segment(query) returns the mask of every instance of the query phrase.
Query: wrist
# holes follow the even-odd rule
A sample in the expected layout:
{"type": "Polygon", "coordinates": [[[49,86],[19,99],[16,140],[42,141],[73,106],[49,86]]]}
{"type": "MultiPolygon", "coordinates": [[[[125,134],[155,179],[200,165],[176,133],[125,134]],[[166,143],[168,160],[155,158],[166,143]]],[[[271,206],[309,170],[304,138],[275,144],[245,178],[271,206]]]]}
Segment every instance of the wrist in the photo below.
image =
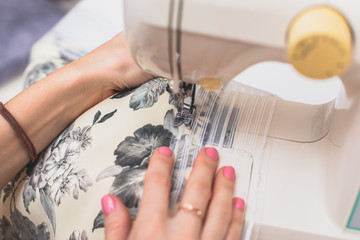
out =
{"type": "Polygon", "coordinates": [[[107,75],[111,73],[105,73],[99,68],[90,55],[85,56],[76,60],[63,68],[64,72],[71,72],[72,76],[71,77],[72,80],[70,88],[74,89],[79,94],[83,96],[81,102],[86,104],[85,105],[89,108],[94,105],[111,96],[115,91],[115,87],[111,80],[107,75]]]}

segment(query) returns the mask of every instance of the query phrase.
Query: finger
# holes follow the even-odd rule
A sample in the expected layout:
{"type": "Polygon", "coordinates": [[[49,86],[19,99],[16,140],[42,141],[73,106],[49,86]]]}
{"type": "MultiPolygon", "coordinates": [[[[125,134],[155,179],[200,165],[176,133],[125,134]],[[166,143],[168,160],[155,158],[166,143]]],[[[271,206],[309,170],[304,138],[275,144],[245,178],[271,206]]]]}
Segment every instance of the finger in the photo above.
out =
{"type": "Polygon", "coordinates": [[[122,239],[126,239],[130,231],[132,223],[131,218],[125,206],[117,196],[111,195],[106,195],[102,198],[101,202],[104,215],[105,233],[105,240],[122,239]]]}
{"type": "Polygon", "coordinates": [[[204,215],[206,210],[211,196],[211,192],[214,175],[216,171],[218,165],[219,159],[217,150],[214,148],[205,148],[200,151],[194,162],[193,168],[188,181],[186,184],[182,200],[180,204],[179,210],[175,217],[179,220],[180,224],[185,223],[189,226],[188,230],[191,235],[199,237],[200,235],[200,230],[202,223],[202,218],[197,216],[195,211],[188,211],[184,208],[181,207],[182,206],[190,204],[195,208],[200,210],[204,215]]]}
{"type": "Polygon", "coordinates": [[[150,160],[148,168],[145,175],[144,182],[144,188],[142,197],[140,205],[139,213],[137,219],[141,219],[146,218],[146,222],[149,217],[158,216],[164,218],[168,217],[169,194],[171,185],[171,173],[173,168],[174,162],[174,156],[170,148],[166,147],[161,147],[155,150],[150,160]]]}
{"type": "Polygon", "coordinates": [[[239,198],[234,198],[233,201],[233,211],[231,223],[230,225],[225,239],[228,240],[236,240],[240,239],[242,227],[243,225],[244,216],[245,202],[243,199],[239,198]]]}
{"type": "Polygon", "coordinates": [[[228,230],[232,218],[233,210],[233,206],[232,202],[235,183],[235,172],[234,168],[230,166],[226,166],[219,170],[215,180],[212,198],[209,207],[206,217],[205,223],[202,234],[202,239],[224,239],[228,230]]]}

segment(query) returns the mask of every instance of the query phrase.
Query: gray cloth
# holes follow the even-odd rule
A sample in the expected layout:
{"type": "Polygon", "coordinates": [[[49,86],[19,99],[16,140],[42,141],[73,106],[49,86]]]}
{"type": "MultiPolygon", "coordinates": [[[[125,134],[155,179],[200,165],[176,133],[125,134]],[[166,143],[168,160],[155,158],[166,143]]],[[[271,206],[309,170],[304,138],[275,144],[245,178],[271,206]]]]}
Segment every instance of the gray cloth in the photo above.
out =
{"type": "Polygon", "coordinates": [[[54,25],[66,13],[56,6],[52,1],[40,0],[0,0],[0,82],[23,70],[27,63],[32,45],[54,25]]]}

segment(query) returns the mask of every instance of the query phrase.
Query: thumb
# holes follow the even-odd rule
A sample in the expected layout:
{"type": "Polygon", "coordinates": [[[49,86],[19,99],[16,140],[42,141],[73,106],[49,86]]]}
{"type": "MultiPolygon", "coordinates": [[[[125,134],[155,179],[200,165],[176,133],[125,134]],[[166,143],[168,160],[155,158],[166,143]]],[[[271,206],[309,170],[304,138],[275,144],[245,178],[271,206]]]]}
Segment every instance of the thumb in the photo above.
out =
{"type": "Polygon", "coordinates": [[[130,231],[132,223],[130,216],[125,206],[117,196],[111,195],[106,195],[101,199],[102,209],[104,214],[105,232],[105,239],[107,240],[122,239],[120,240],[126,239],[130,231]]]}

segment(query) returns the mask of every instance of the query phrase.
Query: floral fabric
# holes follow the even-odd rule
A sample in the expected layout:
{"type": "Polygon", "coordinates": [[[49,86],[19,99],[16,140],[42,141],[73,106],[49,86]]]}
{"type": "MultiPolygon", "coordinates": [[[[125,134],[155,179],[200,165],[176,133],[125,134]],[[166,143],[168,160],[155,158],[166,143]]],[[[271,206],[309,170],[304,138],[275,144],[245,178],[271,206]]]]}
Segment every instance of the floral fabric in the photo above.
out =
{"type": "Polygon", "coordinates": [[[104,222],[100,204],[100,199],[104,194],[111,193],[120,197],[128,208],[133,218],[135,218],[142,192],[144,174],[153,151],[160,146],[170,146],[170,142],[174,135],[171,130],[164,126],[165,116],[173,117],[172,108],[168,101],[172,93],[167,86],[168,80],[157,78],[132,91],[118,94],[102,102],[85,113],[60,134],[45,151],[40,154],[35,165],[29,166],[20,173],[3,189],[1,197],[2,203],[2,217],[0,223],[0,239],[103,239],[103,232],[104,222]]]}

